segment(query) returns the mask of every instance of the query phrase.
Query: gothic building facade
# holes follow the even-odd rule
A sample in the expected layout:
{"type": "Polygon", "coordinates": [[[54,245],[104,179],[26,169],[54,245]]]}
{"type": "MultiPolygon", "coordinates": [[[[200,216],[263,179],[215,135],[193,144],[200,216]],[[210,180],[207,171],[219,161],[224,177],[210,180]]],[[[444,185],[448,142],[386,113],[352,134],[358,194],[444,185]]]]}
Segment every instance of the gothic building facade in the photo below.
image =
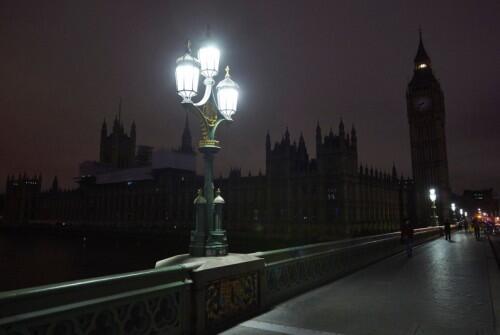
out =
{"type": "Polygon", "coordinates": [[[321,225],[331,232],[343,234],[360,234],[365,232],[388,231],[398,229],[402,219],[412,216],[412,202],[413,186],[412,181],[398,177],[395,166],[390,173],[358,164],[357,137],[354,126],[347,135],[342,120],[335,135],[332,130],[323,137],[319,123],[316,129],[316,158],[310,159],[302,133],[297,142],[291,140],[288,128],[281,140],[272,145],[270,135],[266,135],[266,173],[255,176],[242,176],[240,170],[232,170],[227,178],[216,181],[227,199],[227,223],[240,225],[238,228],[265,225],[284,230],[297,225],[321,225]]]}
{"type": "MultiPolygon", "coordinates": [[[[380,232],[398,229],[402,218],[411,216],[412,182],[398,177],[394,166],[391,172],[384,172],[358,163],[357,136],[354,127],[347,133],[341,120],[337,135],[331,131],[323,137],[319,124],[316,130],[316,158],[310,158],[303,135],[293,142],[287,129],[282,139],[272,146],[270,134],[266,136],[265,150],[266,160],[266,174],[242,176],[240,170],[231,170],[227,178],[220,178],[215,181],[215,187],[220,188],[227,201],[225,208],[225,226],[229,229],[241,231],[256,230],[287,231],[302,227],[321,227],[321,231],[333,234],[360,234],[364,232],[380,232]]],[[[80,176],[78,189],[61,191],[55,181],[50,191],[40,192],[40,179],[9,178],[7,182],[7,197],[10,201],[9,212],[18,214],[7,217],[10,222],[67,222],[99,228],[114,227],[137,230],[154,228],[177,229],[190,229],[193,221],[192,201],[196,189],[201,187],[203,180],[194,170],[171,165],[147,167],[123,168],[101,174],[80,176]]],[[[187,120],[180,147],[174,152],[179,155],[194,157],[187,120]]]]}
{"type": "MultiPolygon", "coordinates": [[[[226,178],[215,179],[215,187],[221,189],[226,202],[224,210],[224,225],[231,230],[262,230],[286,232],[299,227],[322,227],[321,231],[349,235],[397,230],[403,219],[410,218],[416,227],[428,225],[430,203],[427,197],[429,187],[437,188],[441,215],[446,218],[450,193],[446,147],[444,99],[440,85],[432,71],[431,62],[420,39],[413,76],[406,93],[408,119],[410,126],[411,155],[414,180],[399,177],[395,166],[388,172],[359,163],[357,134],[353,125],[348,131],[341,119],[335,134],[331,129],[326,133],[317,125],[313,155],[308,152],[305,140],[301,134],[295,142],[287,129],[281,139],[273,144],[269,133],[265,140],[265,173],[243,176],[240,169],[232,169],[226,178]]],[[[126,134],[120,118],[114,120],[112,132],[108,134],[106,122],[102,126],[99,162],[93,162],[95,169],[81,169],[78,189],[61,191],[55,182],[50,191],[40,192],[40,178],[9,177],[7,181],[6,218],[12,222],[40,221],[49,223],[61,221],[100,227],[115,226],[125,229],[148,229],[154,227],[170,229],[190,229],[193,224],[193,199],[197,189],[202,187],[203,178],[196,175],[192,142],[187,117],[179,149],[169,152],[155,151],[150,147],[139,146],[136,154],[136,126],[132,124],[130,135],[126,134]]]]}
{"type": "Polygon", "coordinates": [[[118,114],[113,123],[112,132],[108,134],[107,124],[104,119],[101,129],[100,144],[100,163],[108,165],[113,168],[128,168],[134,166],[136,159],[136,127],[135,122],[132,122],[129,136],[126,133],[121,118],[121,100],[120,102],[118,114]]]}

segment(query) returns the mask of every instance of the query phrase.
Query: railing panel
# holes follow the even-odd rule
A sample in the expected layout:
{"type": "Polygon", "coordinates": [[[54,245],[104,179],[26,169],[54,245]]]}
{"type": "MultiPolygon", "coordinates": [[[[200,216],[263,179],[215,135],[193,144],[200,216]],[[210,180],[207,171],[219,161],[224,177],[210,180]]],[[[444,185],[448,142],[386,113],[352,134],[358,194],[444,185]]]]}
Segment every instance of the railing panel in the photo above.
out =
{"type": "MultiPolygon", "coordinates": [[[[285,249],[268,253],[254,253],[266,259],[262,286],[264,291],[263,295],[265,306],[270,306],[307,290],[321,285],[401,251],[405,248],[401,243],[399,234],[392,233],[377,239],[369,238],[356,240],[349,243],[335,243],[312,246],[305,246],[309,250],[301,252],[300,247],[293,248],[293,250],[285,249]],[[271,263],[266,260],[273,260],[271,263]],[[290,257],[291,253],[295,256],[290,257]]],[[[439,236],[440,232],[439,228],[417,230],[415,234],[415,243],[419,244],[439,236]]]]}
{"type": "Polygon", "coordinates": [[[157,286],[75,303],[8,317],[0,320],[0,333],[11,334],[31,334],[35,335],[50,334],[177,334],[189,334],[190,321],[191,281],[175,283],[157,286]]]}

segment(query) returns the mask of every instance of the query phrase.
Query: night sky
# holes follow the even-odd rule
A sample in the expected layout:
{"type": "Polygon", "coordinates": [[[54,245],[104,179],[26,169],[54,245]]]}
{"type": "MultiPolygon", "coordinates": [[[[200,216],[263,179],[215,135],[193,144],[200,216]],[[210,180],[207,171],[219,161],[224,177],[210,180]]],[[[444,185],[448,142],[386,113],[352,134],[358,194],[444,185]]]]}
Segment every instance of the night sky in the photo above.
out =
{"type": "MultiPolygon", "coordinates": [[[[353,122],[358,130],[359,161],[389,171],[394,161],[400,172],[411,176],[408,125],[406,111],[405,90],[413,70],[413,61],[418,45],[418,26],[422,27],[424,44],[432,60],[434,71],[444,90],[447,117],[446,124],[450,177],[453,190],[460,193],[465,188],[500,187],[500,2],[496,0],[463,1],[103,1],[11,1],[0,2],[0,180],[5,180],[7,174],[43,173],[45,189],[56,174],[64,187],[73,187],[80,161],[98,159],[100,126],[105,117],[109,126],[117,112],[119,98],[123,99],[122,118],[128,130],[132,121],[136,120],[138,143],[161,147],[178,147],[185,116],[175,91],[174,72],[176,58],[182,55],[186,38],[190,38],[196,51],[208,23],[222,51],[221,67],[231,65],[233,79],[241,85],[239,110],[234,123],[218,128],[223,149],[216,159],[216,174],[227,174],[230,167],[241,167],[243,174],[265,168],[265,133],[270,130],[272,142],[280,139],[287,125],[294,140],[303,132],[310,156],[314,156],[314,131],[318,120],[326,133],[331,126],[336,134],[341,116],[349,129],[353,122]]],[[[198,136],[198,122],[191,115],[191,127],[195,143],[198,136]]]]}

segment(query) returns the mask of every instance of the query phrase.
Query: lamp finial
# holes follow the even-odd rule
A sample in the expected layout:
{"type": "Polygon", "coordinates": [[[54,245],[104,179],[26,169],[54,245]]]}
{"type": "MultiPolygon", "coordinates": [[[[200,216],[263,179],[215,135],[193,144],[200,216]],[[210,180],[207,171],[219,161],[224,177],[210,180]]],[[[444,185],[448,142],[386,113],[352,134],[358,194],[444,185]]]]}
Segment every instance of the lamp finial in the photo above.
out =
{"type": "Polygon", "coordinates": [[[230,77],[229,70],[230,72],[230,67],[227,65],[225,69],[226,73],[225,77],[226,75],[226,77],[230,77]]]}
{"type": "Polygon", "coordinates": [[[186,42],[186,53],[190,54],[191,52],[191,41],[188,39],[186,42]]]}

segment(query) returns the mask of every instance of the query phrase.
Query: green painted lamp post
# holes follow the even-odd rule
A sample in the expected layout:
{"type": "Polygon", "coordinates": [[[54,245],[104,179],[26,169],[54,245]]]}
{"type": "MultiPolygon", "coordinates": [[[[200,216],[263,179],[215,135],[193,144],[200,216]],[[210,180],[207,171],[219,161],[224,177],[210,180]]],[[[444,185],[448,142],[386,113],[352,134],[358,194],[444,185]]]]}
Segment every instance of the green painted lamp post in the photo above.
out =
{"type": "Polygon", "coordinates": [[[195,257],[227,255],[228,247],[226,233],[222,228],[222,207],[224,203],[219,190],[214,200],[213,171],[213,164],[214,156],[220,149],[219,142],[215,137],[216,130],[223,121],[232,121],[232,115],[236,112],[239,92],[239,86],[232,80],[227,66],[225,77],[216,87],[216,97],[212,93],[215,83],[214,77],[218,74],[220,51],[210,40],[207,33],[207,40],[198,53],[198,58],[192,57],[190,42],[188,41],[185,54],[177,59],[176,76],[177,92],[182,98],[181,104],[198,115],[201,122],[201,138],[199,142],[199,151],[203,154],[204,164],[204,188],[202,193],[200,189],[195,200],[195,230],[191,232],[190,249],[190,255],[195,257]],[[191,99],[197,95],[199,78],[200,74],[204,77],[205,92],[201,101],[194,103],[191,99]]]}
{"type": "Polygon", "coordinates": [[[431,201],[431,224],[435,226],[438,226],[439,224],[439,220],[436,209],[436,198],[437,200],[436,190],[433,188],[432,187],[429,191],[429,198],[431,201]]]}

